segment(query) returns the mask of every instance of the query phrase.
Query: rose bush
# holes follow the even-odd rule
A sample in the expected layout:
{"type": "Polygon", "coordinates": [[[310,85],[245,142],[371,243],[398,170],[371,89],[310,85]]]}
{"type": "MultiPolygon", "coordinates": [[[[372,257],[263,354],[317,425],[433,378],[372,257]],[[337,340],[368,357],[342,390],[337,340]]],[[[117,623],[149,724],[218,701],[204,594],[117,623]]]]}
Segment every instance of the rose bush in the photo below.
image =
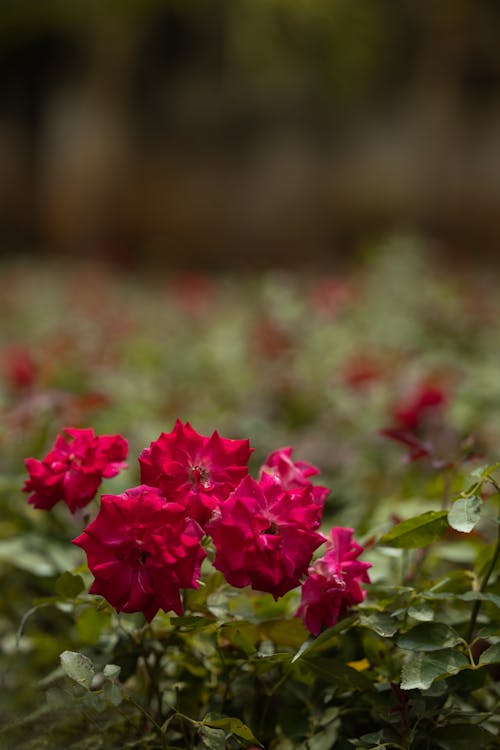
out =
{"type": "Polygon", "coordinates": [[[497,500],[500,403],[497,389],[499,312],[494,280],[427,273],[432,265],[398,246],[341,280],[348,293],[336,308],[316,305],[314,279],[275,274],[228,283],[212,280],[210,302],[200,315],[184,315],[169,281],[144,288],[93,270],[83,285],[81,275],[61,274],[61,283],[40,268],[0,276],[4,361],[19,344],[30,353],[34,376],[16,385],[7,369],[0,383],[0,584],[0,654],[2,673],[0,746],[9,750],[192,749],[346,750],[350,748],[445,750],[471,746],[491,750],[498,744],[499,601],[497,500]],[[64,426],[93,425],[95,438],[117,431],[127,436],[133,458],[119,473],[106,466],[126,462],[123,449],[101,460],[94,448],[77,456],[64,426]],[[29,455],[40,475],[35,504],[22,499],[23,461],[29,455]],[[199,433],[182,421],[168,431],[177,413],[195,415],[199,433]],[[68,447],[44,464],[58,432],[68,447]],[[382,427],[398,431],[399,445],[379,436],[382,427]],[[442,389],[443,400],[425,393],[426,386],[442,389]],[[425,288],[414,282],[426,272],[425,288]],[[405,460],[415,449],[420,460],[405,460]]]}

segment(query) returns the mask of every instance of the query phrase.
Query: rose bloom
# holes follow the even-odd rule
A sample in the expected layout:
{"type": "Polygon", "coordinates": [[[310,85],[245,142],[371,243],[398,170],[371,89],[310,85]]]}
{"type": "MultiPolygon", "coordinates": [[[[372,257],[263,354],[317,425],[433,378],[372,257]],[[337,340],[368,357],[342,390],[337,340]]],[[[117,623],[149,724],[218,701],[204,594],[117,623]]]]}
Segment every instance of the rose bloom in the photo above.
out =
{"type": "Polygon", "coordinates": [[[314,502],[322,507],[330,490],[326,487],[315,485],[309,480],[309,476],[314,476],[320,473],[319,469],[314,465],[304,461],[293,461],[291,456],[293,451],[292,447],[285,447],[272,452],[267,458],[261,470],[261,476],[264,474],[270,474],[286,491],[307,488],[311,491],[314,502]]]}
{"type": "Polygon", "coordinates": [[[92,428],[67,428],[57,438],[51,450],[41,461],[34,458],[26,458],[25,464],[30,476],[23,488],[23,492],[31,492],[28,502],[37,508],[49,510],[60,500],[64,500],[73,514],[79,508],[86,506],[95,496],[103,478],[113,477],[126,467],[125,459],[128,451],[127,441],[120,435],[110,435],[96,436],[92,428]]]}
{"type": "Polygon", "coordinates": [[[142,612],[150,622],[160,608],[182,615],[183,609],[180,594],[181,588],[197,588],[201,563],[206,554],[200,543],[203,532],[196,522],[186,517],[185,507],[176,503],[167,502],[158,489],[142,485],[118,495],[103,495],[98,516],[73,542],[86,551],[89,568],[95,579],[89,593],[102,595],[118,612],[142,612]]]}
{"type": "Polygon", "coordinates": [[[275,600],[299,584],[301,578],[306,572],[313,553],[326,539],[314,530],[319,524],[318,514],[322,510],[313,500],[308,488],[287,492],[270,476],[264,474],[259,483],[247,475],[225,502],[220,505],[207,527],[216,548],[214,566],[221,571],[230,584],[239,588],[249,585],[255,590],[272,593],[275,600]]]}
{"type": "Polygon", "coordinates": [[[331,530],[331,539],[327,541],[326,553],[310,567],[307,579],[303,584],[301,602],[296,615],[302,618],[306,626],[313,635],[317,636],[323,627],[333,626],[344,615],[350,607],[363,601],[366,595],[360,584],[370,582],[367,570],[371,567],[371,563],[356,560],[363,551],[363,547],[352,539],[353,529],[349,528],[336,527],[331,530]]]}
{"type": "Polygon", "coordinates": [[[236,488],[243,477],[248,474],[248,461],[252,451],[248,440],[234,440],[223,438],[215,431],[210,437],[201,435],[194,430],[189,423],[184,424],[178,419],[171,433],[162,433],[157,440],[141,453],[139,460],[141,471],[141,482],[161,489],[166,497],[183,505],[189,515],[204,527],[214,509],[236,488]]]}

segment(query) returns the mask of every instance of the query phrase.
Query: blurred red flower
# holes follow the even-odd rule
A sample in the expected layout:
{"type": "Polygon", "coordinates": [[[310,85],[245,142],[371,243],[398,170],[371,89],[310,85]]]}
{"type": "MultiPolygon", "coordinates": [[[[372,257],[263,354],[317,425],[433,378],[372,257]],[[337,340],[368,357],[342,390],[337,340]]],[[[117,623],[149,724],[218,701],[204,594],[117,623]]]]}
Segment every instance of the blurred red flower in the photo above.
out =
{"type": "Polygon", "coordinates": [[[425,380],[416,385],[411,392],[397,402],[392,409],[393,424],[379,431],[381,435],[401,444],[408,448],[408,460],[414,461],[424,457],[432,457],[434,450],[432,443],[429,439],[435,431],[436,426],[440,427],[441,410],[448,399],[448,394],[443,388],[425,380]]]}
{"type": "Polygon", "coordinates": [[[444,390],[440,387],[427,382],[423,382],[418,384],[414,390],[406,397],[396,404],[393,411],[393,415],[396,421],[400,426],[413,431],[418,429],[428,414],[442,406],[446,400],[446,395],[444,390]]]}
{"type": "Polygon", "coordinates": [[[14,391],[25,391],[31,389],[35,383],[38,372],[38,368],[34,358],[30,350],[26,347],[22,345],[15,345],[8,348],[3,354],[3,362],[4,376],[7,383],[14,391]]]}

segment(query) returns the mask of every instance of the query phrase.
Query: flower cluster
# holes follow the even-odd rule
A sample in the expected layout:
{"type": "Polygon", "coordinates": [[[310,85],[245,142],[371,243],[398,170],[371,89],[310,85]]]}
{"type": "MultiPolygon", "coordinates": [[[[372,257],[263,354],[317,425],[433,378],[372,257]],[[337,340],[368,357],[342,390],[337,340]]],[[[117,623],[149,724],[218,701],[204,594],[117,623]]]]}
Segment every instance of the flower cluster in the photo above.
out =
{"type": "MultiPolygon", "coordinates": [[[[249,475],[248,462],[252,451],[248,440],[234,440],[221,437],[216,430],[210,437],[197,433],[190,424],[177,421],[171,433],[164,433],[139,455],[140,485],[117,495],[103,495],[98,515],[73,542],[85,551],[94,580],[89,593],[102,595],[118,612],[142,612],[149,622],[160,609],[182,615],[181,589],[198,588],[202,561],[207,556],[201,540],[207,536],[214,549],[214,565],[231,585],[240,588],[248,586],[277,598],[302,585],[302,600],[297,613],[314,635],[324,626],[333,625],[351,606],[362,601],[365,593],[359,583],[370,581],[366,572],[370,565],[356,560],[363,548],[352,540],[352,529],[334,528],[328,540],[319,530],[328,487],[313,484],[310,478],[319,473],[313,464],[293,460],[289,446],[269,454],[256,480],[249,475]],[[326,543],[325,556],[312,563],[314,552],[326,543]]],[[[38,508],[50,509],[59,499],[64,499],[72,511],[91,502],[103,478],[114,476],[122,467],[128,444],[120,435],[96,437],[91,429],[67,429],[59,438],[44,460],[26,459],[29,476],[24,489],[33,493],[28,500],[38,508]]]]}

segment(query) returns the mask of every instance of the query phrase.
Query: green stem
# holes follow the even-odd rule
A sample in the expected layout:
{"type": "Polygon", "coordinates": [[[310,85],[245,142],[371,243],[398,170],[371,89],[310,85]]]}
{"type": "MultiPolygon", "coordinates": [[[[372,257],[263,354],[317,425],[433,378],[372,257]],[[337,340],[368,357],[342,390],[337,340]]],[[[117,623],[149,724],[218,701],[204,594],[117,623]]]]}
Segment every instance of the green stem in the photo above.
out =
{"type": "Polygon", "coordinates": [[[149,655],[145,654],[143,656],[143,661],[149,680],[149,686],[148,705],[149,705],[154,694],[157,704],[158,723],[159,721],[160,725],[163,721],[162,708],[162,693],[158,681],[158,660],[155,658],[155,668],[151,667],[148,660],[149,655]]]}
{"type": "Polygon", "coordinates": [[[125,695],[126,699],[136,707],[142,714],[152,725],[155,729],[159,735],[161,742],[163,750],[167,750],[167,745],[166,736],[161,727],[146,709],[137,701],[130,695],[125,695]]]}
{"type": "MultiPolygon", "coordinates": [[[[487,570],[479,587],[479,594],[484,591],[495,568],[500,555],[500,522],[498,526],[496,545],[491,562],[487,570]]],[[[481,600],[477,599],[474,603],[466,637],[467,642],[470,643],[472,639],[481,605],[481,600]]],[[[500,514],[500,487],[495,481],[490,478],[496,489],[499,496],[499,516],[500,514]]]]}

